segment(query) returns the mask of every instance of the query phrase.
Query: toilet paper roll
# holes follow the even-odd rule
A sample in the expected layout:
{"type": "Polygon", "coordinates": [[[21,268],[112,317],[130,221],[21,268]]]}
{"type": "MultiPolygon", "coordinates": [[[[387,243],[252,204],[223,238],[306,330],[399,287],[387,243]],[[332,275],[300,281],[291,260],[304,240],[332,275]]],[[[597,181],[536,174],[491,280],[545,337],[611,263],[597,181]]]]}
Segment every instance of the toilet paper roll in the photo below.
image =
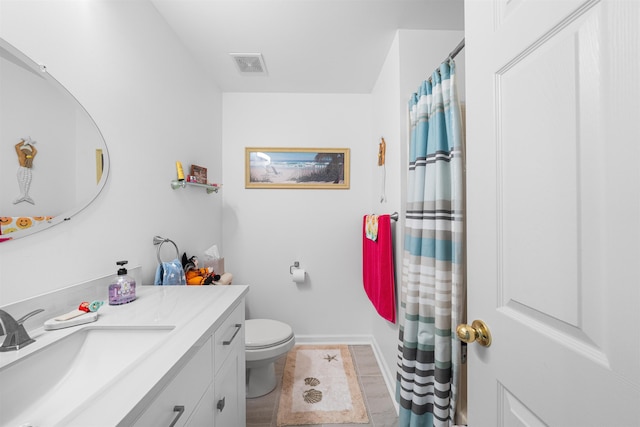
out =
{"type": "Polygon", "coordinates": [[[292,272],[292,279],[294,283],[303,283],[305,280],[306,273],[304,269],[298,268],[299,269],[294,269],[292,272]]]}

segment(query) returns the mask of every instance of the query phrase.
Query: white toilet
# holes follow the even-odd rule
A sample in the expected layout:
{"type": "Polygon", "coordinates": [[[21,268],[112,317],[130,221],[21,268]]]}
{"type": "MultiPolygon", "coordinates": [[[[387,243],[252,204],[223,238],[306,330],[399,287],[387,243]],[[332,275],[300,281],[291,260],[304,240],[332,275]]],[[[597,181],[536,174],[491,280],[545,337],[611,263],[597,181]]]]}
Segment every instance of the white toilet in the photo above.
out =
{"type": "Polygon", "coordinates": [[[283,322],[267,319],[251,319],[245,321],[246,367],[246,398],[252,398],[259,397],[269,393],[276,387],[277,381],[274,362],[289,351],[296,344],[292,328],[283,322]]]}

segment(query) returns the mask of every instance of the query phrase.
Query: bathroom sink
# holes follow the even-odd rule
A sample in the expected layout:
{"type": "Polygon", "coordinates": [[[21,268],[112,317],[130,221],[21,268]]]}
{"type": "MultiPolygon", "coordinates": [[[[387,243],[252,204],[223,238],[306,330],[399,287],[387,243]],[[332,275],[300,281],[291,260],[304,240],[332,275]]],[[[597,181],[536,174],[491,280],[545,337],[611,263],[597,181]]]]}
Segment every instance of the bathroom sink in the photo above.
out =
{"type": "Polygon", "coordinates": [[[164,340],[173,328],[88,327],[77,331],[38,350],[0,369],[0,426],[20,426],[24,425],[41,426],[54,425],[74,410],[80,407],[94,395],[126,373],[128,369],[164,340]]]}

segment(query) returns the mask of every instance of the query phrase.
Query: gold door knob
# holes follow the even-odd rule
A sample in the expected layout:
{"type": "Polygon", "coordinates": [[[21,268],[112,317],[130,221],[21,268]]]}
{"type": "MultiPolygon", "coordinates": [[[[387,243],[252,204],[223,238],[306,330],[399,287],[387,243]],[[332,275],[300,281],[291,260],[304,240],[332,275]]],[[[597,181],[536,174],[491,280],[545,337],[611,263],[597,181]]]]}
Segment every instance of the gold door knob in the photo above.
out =
{"type": "Polygon", "coordinates": [[[481,320],[473,320],[472,325],[464,324],[457,325],[456,334],[460,340],[466,343],[470,343],[477,342],[481,345],[487,347],[491,345],[492,339],[488,326],[481,320]]]}

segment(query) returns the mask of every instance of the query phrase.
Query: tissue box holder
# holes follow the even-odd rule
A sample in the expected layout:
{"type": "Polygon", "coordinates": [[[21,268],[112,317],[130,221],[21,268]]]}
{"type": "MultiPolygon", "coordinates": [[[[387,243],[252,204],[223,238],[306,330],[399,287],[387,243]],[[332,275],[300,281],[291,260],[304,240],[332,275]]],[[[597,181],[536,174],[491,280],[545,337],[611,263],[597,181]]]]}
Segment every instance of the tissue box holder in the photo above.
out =
{"type": "Polygon", "coordinates": [[[215,273],[221,275],[225,273],[224,268],[224,256],[223,258],[215,259],[211,260],[211,259],[205,261],[204,263],[204,267],[208,268],[212,268],[215,273]]]}

